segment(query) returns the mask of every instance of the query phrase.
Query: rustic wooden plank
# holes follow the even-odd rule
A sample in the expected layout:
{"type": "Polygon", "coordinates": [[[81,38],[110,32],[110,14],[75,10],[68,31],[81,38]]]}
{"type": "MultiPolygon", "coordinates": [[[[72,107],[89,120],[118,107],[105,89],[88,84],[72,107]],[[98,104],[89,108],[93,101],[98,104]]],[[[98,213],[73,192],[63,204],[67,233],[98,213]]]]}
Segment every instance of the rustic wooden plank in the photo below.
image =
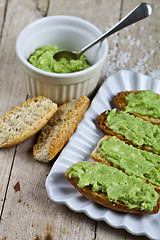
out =
{"type": "Polygon", "coordinates": [[[35,141],[35,137],[31,138],[17,147],[17,153],[15,158],[10,182],[5,203],[5,206],[0,227],[1,236],[11,240],[14,239],[47,239],[47,235],[49,239],[85,239],[85,234],[87,232],[86,239],[92,239],[94,236],[94,222],[88,218],[83,214],[75,214],[66,207],[62,205],[55,204],[48,199],[45,187],[44,187],[46,176],[50,170],[51,164],[44,164],[34,160],[32,152],[32,147],[35,141]]]}
{"type": "Polygon", "coordinates": [[[98,222],[98,226],[96,230],[96,240],[110,239],[114,240],[118,239],[116,240],[124,240],[125,238],[126,233],[125,230],[121,229],[115,229],[106,224],[107,223],[102,222],[98,222]]]}
{"type": "Polygon", "coordinates": [[[116,239],[114,240],[124,240],[122,239],[129,240],[146,240],[149,238],[142,236],[136,236],[132,235],[124,230],[125,229],[115,229],[111,227],[103,222],[99,222],[99,228],[97,232],[96,230],[96,240],[102,240],[107,239],[112,240],[116,239]]]}
{"type": "MultiPolygon", "coordinates": [[[[0,183],[1,181],[0,190],[0,217],[1,219],[1,214],[3,207],[3,205],[7,189],[8,180],[12,166],[12,162],[14,157],[15,148],[11,148],[7,151],[3,151],[5,150],[0,149],[0,183]]],[[[4,25],[6,17],[7,5],[7,1],[3,0],[5,1],[1,1],[0,6],[0,42],[1,44],[2,34],[3,36],[4,25]]],[[[0,78],[1,86],[2,87],[4,83],[3,79],[0,78]]],[[[1,66],[2,58],[2,52],[1,54],[1,55],[0,68],[1,66]]],[[[3,113],[2,108],[0,108],[0,113],[3,113]]],[[[2,103],[3,99],[0,101],[0,105],[2,103]]],[[[0,52],[1,52],[3,51],[1,49],[0,52]]],[[[1,72],[2,72],[2,68],[1,68],[1,72]]]]}
{"type": "MultiPolygon", "coordinates": [[[[160,5],[160,1],[156,0],[150,0],[146,2],[151,5],[153,10],[152,15],[146,19],[139,22],[133,25],[128,27],[120,32],[120,40],[118,46],[117,65],[117,69],[129,69],[140,72],[145,73],[156,70],[160,70],[159,51],[160,47],[160,41],[159,43],[160,36],[159,29],[160,13],[159,9],[160,5]]],[[[139,0],[131,1],[124,0],[122,8],[122,17],[138,4],[142,1],[139,0]]]]}
{"type": "Polygon", "coordinates": [[[12,163],[14,158],[15,148],[11,148],[7,150],[7,151],[3,149],[0,149],[0,183],[1,181],[0,188],[0,220],[1,218],[1,213],[3,209],[3,205],[5,200],[6,194],[7,189],[8,185],[9,178],[12,167],[12,163]]]}
{"type": "MultiPolygon", "coordinates": [[[[33,160],[32,149],[34,138],[33,138],[18,146],[15,157],[5,202],[2,217],[0,228],[1,235],[3,238],[14,239],[58,239],[56,238],[67,239],[71,238],[72,234],[76,237],[73,239],[84,239],[86,234],[86,239],[94,237],[94,229],[95,227],[94,222],[83,214],[75,214],[66,207],[55,204],[48,200],[44,184],[45,182],[46,176],[50,170],[51,166],[42,164],[33,160]]],[[[13,1],[9,3],[6,21],[13,19],[12,26],[9,26],[9,24],[5,23],[6,27],[4,33],[6,33],[17,24],[19,29],[40,16],[44,11],[40,12],[37,7],[37,3],[22,1],[19,6],[17,1],[13,1]],[[19,25],[18,22],[21,15],[22,17],[22,11],[25,17],[21,19],[21,23],[19,25]],[[18,5],[18,11],[10,11],[18,5]],[[16,19],[14,15],[16,13],[16,19]]],[[[12,86],[8,86],[8,96],[5,98],[9,101],[7,106],[4,103],[4,110],[12,104],[15,105],[15,92],[11,93],[14,95],[10,96],[9,95],[12,86]],[[13,101],[10,101],[11,97],[13,101]]],[[[14,82],[14,87],[12,91],[17,88],[20,80],[17,68],[14,72],[13,76],[18,78],[17,82],[14,82]]],[[[17,96],[17,103],[22,98],[26,97],[22,91],[19,91],[20,96],[17,96]]],[[[13,43],[18,32],[18,30],[13,33],[12,42],[13,43]]],[[[3,40],[8,41],[7,35],[3,40]]],[[[0,95],[3,96],[3,91],[1,91],[0,95]]],[[[4,69],[3,75],[7,71],[4,69]]],[[[8,83],[10,83],[11,79],[8,79],[8,83]]],[[[11,59],[13,60],[13,55],[11,55],[11,59]]],[[[6,46],[6,42],[2,43],[6,46]]],[[[7,90],[4,86],[3,90],[7,90]]]]}
{"type": "MultiPolygon", "coordinates": [[[[15,44],[16,38],[20,31],[26,24],[42,15],[40,11],[36,11],[34,15],[31,9],[35,9],[35,4],[30,1],[30,3],[27,3],[27,9],[26,6],[26,1],[21,2],[17,1],[1,1],[0,6],[0,27],[2,27],[0,45],[0,80],[1,84],[0,91],[0,115],[9,110],[16,105],[20,105],[26,100],[26,96],[23,89],[21,73],[19,67],[17,67],[17,63],[15,53],[15,44]],[[25,17],[23,12],[25,8],[25,17]]],[[[14,156],[16,152],[16,148],[14,147],[12,148],[4,149],[0,149],[0,182],[4,184],[0,184],[0,217],[3,210],[3,206],[10,177],[10,173],[14,162],[14,156]]]]}
{"type": "Polygon", "coordinates": [[[5,19],[6,9],[7,5],[7,1],[6,0],[2,0],[4,1],[1,1],[0,6],[0,32],[2,35],[3,26],[5,19]]]}
{"type": "MultiPolygon", "coordinates": [[[[13,1],[7,1],[6,6],[4,3],[0,5],[0,13],[2,13],[2,6],[8,12],[1,15],[5,15],[5,18],[0,49],[1,54],[0,69],[3,69],[3,71],[0,71],[0,77],[1,83],[0,94],[1,98],[0,107],[1,115],[12,107],[20,104],[26,100],[26,94],[24,90],[21,72],[21,70],[18,64],[15,51],[15,47],[16,39],[21,30],[28,24],[41,17],[43,17],[44,13],[47,13],[48,5],[48,1],[42,2],[44,1],[37,0],[36,2],[32,1],[17,1],[19,0],[13,1]]],[[[0,18],[0,25],[2,21],[0,18]]]]}
{"type": "MultiPolygon", "coordinates": [[[[0,187],[0,196],[2,213],[2,217],[0,227],[0,239],[33,239],[37,240],[42,239],[76,239],[84,240],[99,239],[125,239],[129,240],[136,239],[147,239],[142,237],[135,237],[129,234],[124,230],[116,230],[101,222],[95,222],[83,214],[74,213],[66,207],[52,202],[48,199],[44,185],[46,177],[50,170],[53,163],[47,164],[43,164],[33,160],[32,147],[36,139],[36,135],[16,148],[0,149],[0,181],[4,183],[0,187]]],[[[0,94],[1,100],[0,105],[2,114],[13,106],[21,104],[26,98],[21,81],[21,76],[20,71],[15,60],[15,52],[14,50],[16,37],[21,29],[27,24],[38,18],[48,15],[62,14],[79,16],[90,21],[96,25],[103,31],[114,25],[119,20],[121,5],[122,1],[122,16],[135,5],[140,1],[131,1],[80,0],[81,1],[68,0],[50,1],[49,6],[47,1],[37,1],[14,0],[8,1],[6,18],[4,25],[3,34],[0,49],[1,56],[0,69],[4,69],[0,73],[0,80],[2,84],[0,90],[0,94]]],[[[129,28],[120,33],[109,38],[109,52],[107,61],[102,74],[102,80],[118,69],[123,67],[130,68],[135,65],[136,60],[130,60],[128,53],[133,54],[133,48],[126,49],[126,44],[132,40],[133,47],[138,46],[143,34],[138,39],[137,29],[132,36],[129,28]],[[127,59],[124,65],[120,64],[119,60],[123,52],[127,59]]],[[[155,23],[156,16],[160,17],[157,10],[153,18],[154,29],[148,28],[152,37],[152,30],[156,32],[158,21],[155,23]]],[[[146,37],[147,31],[146,25],[144,29],[142,24],[139,29],[145,32],[144,36],[146,37]]],[[[149,1],[157,9],[158,1],[149,1]]],[[[159,38],[154,34],[154,40],[159,38]]],[[[152,42],[150,50],[155,42],[152,42]]],[[[151,69],[146,66],[146,70],[151,69]]],[[[158,65],[156,63],[156,70],[158,65]]]]}
{"type": "Polygon", "coordinates": [[[144,236],[136,236],[132,235],[127,232],[126,235],[126,240],[147,240],[148,238],[144,236]]]}
{"type": "MultiPolygon", "coordinates": [[[[4,21],[5,21],[6,8],[7,0],[6,2],[5,0],[1,2],[0,7],[0,41],[1,43],[1,38],[3,30],[4,21]]],[[[4,183],[7,182],[5,179],[6,176],[8,180],[8,177],[9,173],[6,175],[5,171],[3,170],[2,169],[4,165],[1,168],[0,173],[2,181],[0,182],[4,181],[4,183]]],[[[4,195],[3,193],[3,197],[2,197],[1,193],[0,196],[0,213],[3,205],[3,201],[4,195]]],[[[0,193],[3,192],[4,193],[5,192],[6,188],[6,185],[1,184],[0,189],[0,193]]],[[[5,160],[5,153],[3,154],[2,152],[1,158],[0,158],[2,162],[4,158],[5,160]]]]}

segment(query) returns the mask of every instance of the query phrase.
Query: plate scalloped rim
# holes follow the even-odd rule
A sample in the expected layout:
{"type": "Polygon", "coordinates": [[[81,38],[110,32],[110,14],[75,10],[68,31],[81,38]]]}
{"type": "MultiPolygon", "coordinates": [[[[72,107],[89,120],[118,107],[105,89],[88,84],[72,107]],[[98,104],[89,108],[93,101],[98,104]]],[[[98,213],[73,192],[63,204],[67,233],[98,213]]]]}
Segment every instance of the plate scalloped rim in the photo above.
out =
{"type": "Polygon", "coordinates": [[[94,161],[89,157],[96,144],[104,135],[104,134],[96,124],[97,116],[106,110],[116,107],[113,102],[113,98],[119,91],[134,90],[145,90],[149,89],[160,94],[160,81],[157,79],[153,79],[143,74],[126,70],[119,70],[119,71],[107,78],[98,91],[84,117],[80,124],[78,125],[77,129],[70,139],[68,143],[59,156],[53,165],[47,178],[45,184],[49,198],[54,202],[67,205],[67,207],[76,212],[82,212],[92,219],[105,222],[109,225],[115,228],[123,228],[133,235],[144,235],[151,239],[160,240],[160,222],[160,212],[155,215],[138,215],[125,213],[121,213],[108,209],[89,200],[84,197],[65,179],[64,175],[67,168],[78,161],[94,161]]]}

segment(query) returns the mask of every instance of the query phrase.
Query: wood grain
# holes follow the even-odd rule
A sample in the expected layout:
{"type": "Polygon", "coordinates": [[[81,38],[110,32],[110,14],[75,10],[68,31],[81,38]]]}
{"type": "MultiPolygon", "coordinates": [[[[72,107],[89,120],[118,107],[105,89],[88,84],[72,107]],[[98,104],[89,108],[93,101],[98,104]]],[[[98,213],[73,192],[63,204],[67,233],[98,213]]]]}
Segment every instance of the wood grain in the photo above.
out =
{"type": "MultiPolygon", "coordinates": [[[[35,136],[16,147],[0,150],[0,240],[55,240],[59,239],[64,240],[100,240],[104,239],[111,240],[126,240],[139,239],[144,240],[148,238],[141,236],[142,237],[133,236],[124,230],[115,229],[103,222],[97,222],[89,218],[84,214],[76,213],[69,210],[66,206],[57,204],[50,201],[47,195],[45,187],[45,180],[51,168],[54,161],[48,164],[39,163],[33,159],[32,148],[37,136],[35,136]]],[[[27,96],[23,87],[21,71],[16,59],[15,48],[16,39],[19,33],[25,26],[33,21],[42,17],[60,14],[72,15],[86,19],[94,24],[104,32],[115,24],[127,13],[141,1],[137,0],[130,1],[126,0],[81,0],[77,1],[73,0],[44,1],[40,0],[9,0],[2,0],[0,3],[0,89],[0,113],[1,115],[16,105],[20,105],[26,100],[27,96]]],[[[108,39],[109,47],[108,57],[102,72],[99,87],[105,78],[120,69],[130,69],[141,72],[148,73],[160,70],[159,59],[159,43],[160,35],[159,31],[160,11],[160,0],[147,0],[153,8],[153,13],[150,18],[127,28],[112,36],[108,39]]]]}
{"type": "MultiPolygon", "coordinates": [[[[147,73],[151,71],[160,69],[159,49],[158,46],[160,45],[159,40],[159,22],[158,24],[159,13],[160,1],[156,0],[150,0],[146,2],[152,6],[152,15],[146,19],[139,22],[128,27],[120,32],[120,40],[118,46],[117,69],[130,69],[144,73],[147,73]]],[[[141,2],[138,0],[134,1],[130,1],[124,0],[122,6],[122,18],[126,14],[133,8],[141,2]]]]}

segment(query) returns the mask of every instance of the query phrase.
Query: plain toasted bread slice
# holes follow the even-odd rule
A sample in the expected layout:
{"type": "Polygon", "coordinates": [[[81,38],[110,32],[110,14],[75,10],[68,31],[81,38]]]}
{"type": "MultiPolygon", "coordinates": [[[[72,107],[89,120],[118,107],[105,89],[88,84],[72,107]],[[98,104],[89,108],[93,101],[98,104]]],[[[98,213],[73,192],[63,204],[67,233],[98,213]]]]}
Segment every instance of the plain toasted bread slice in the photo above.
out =
{"type": "MultiPolygon", "coordinates": [[[[127,103],[125,97],[129,94],[131,93],[136,95],[137,94],[141,91],[136,90],[138,91],[132,90],[132,91],[128,91],[122,92],[117,93],[117,94],[114,100],[116,104],[119,109],[124,111],[127,105],[127,103]]],[[[154,117],[144,116],[139,114],[135,112],[134,114],[133,112],[134,115],[143,119],[146,121],[148,121],[154,124],[160,125],[160,119],[152,118],[154,117]]]]}
{"type": "Polygon", "coordinates": [[[82,119],[88,107],[89,107],[90,101],[86,96],[82,96],[77,100],[73,100],[69,102],[65,103],[59,107],[56,113],[51,119],[44,127],[41,131],[40,135],[39,135],[37,143],[34,145],[33,150],[33,154],[35,159],[39,161],[46,162],[48,162],[54,158],[57,154],[64,146],[72,135],[80,122],[82,119]]]}
{"type": "MultiPolygon", "coordinates": [[[[91,158],[96,162],[102,163],[107,165],[109,166],[113,166],[111,165],[115,166],[110,162],[110,160],[100,154],[99,149],[101,146],[102,141],[104,140],[108,140],[113,136],[107,135],[105,136],[101,139],[99,141],[97,144],[97,145],[94,150],[93,150],[91,154],[91,158]]],[[[155,190],[159,193],[160,193],[160,186],[155,185],[144,179],[143,180],[143,181],[149,184],[154,186],[155,190]]],[[[128,147],[128,151],[130,152],[130,147],[128,147]]],[[[117,138],[118,141],[122,141],[121,140],[117,138]]],[[[138,157],[140,155],[137,155],[137,159],[138,157]]],[[[123,170],[122,170],[123,172],[125,171],[123,170]]],[[[119,168],[120,170],[120,167],[119,168]]]]}
{"type": "MultiPolygon", "coordinates": [[[[67,170],[65,174],[65,176],[70,183],[85,197],[101,205],[113,210],[121,212],[133,213],[140,214],[154,214],[158,213],[160,206],[160,198],[158,198],[156,206],[154,207],[152,211],[141,210],[139,207],[133,208],[131,209],[123,203],[119,201],[113,202],[109,201],[107,194],[108,193],[97,192],[93,192],[90,187],[91,186],[82,187],[84,188],[79,188],[77,185],[77,178],[75,177],[71,177],[70,179],[69,174],[70,172],[67,170]]],[[[92,164],[96,164],[94,163],[89,163],[92,164]]]]}
{"type": "Polygon", "coordinates": [[[13,146],[22,142],[34,135],[46,124],[57,110],[57,104],[53,103],[50,99],[40,96],[32,99],[30,99],[25,102],[19,107],[18,106],[7,112],[0,118],[0,147],[8,147],[13,146]]]}

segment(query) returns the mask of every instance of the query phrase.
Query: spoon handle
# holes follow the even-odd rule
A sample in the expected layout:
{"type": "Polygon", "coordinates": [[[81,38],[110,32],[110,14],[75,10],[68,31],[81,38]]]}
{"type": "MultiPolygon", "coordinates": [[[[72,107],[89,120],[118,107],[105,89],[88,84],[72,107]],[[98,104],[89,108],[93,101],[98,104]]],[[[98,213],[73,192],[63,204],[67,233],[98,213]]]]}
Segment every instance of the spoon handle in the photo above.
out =
{"type": "Polygon", "coordinates": [[[91,47],[98,43],[98,42],[102,42],[105,38],[122,29],[128,26],[145,18],[151,15],[152,11],[152,10],[151,6],[146,3],[141,3],[136,7],[127,15],[122,19],[113,27],[107,32],[105,33],[100,37],[85,47],[80,50],[79,55],[81,55],[87,50],[91,47]]]}

